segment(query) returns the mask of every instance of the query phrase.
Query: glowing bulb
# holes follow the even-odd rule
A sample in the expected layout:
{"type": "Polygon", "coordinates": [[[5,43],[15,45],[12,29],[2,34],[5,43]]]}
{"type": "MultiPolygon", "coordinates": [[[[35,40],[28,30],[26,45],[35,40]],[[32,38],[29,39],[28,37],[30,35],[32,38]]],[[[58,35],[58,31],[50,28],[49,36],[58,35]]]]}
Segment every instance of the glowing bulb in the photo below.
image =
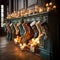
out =
{"type": "Polygon", "coordinates": [[[26,44],[26,43],[24,43],[23,45],[25,48],[26,44]]]}
{"type": "Polygon", "coordinates": [[[52,6],[52,2],[50,2],[49,5],[52,6]]]}
{"type": "Polygon", "coordinates": [[[43,12],[43,8],[41,8],[40,7],[39,12],[43,12]]]}
{"type": "Polygon", "coordinates": [[[20,48],[22,46],[21,42],[20,44],[20,48]]]}
{"type": "Polygon", "coordinates": [[[54,4],[53,9],[56,9],[56,5],[55,6],[54,4]]]}
{"type": "Polygon", "coordinates": [[[15,45],[17,43],[17,39],[14,39],[15,45]]]}
{"type": "Polygon", "coordinates": [[[39,41],[36,42],[39,44],[39,41]]]}
{"type": "Polygon", "coordinates": [[[25,49],[24,48],[24,46],[21,46],[21,50],[25,49]]]}
{"type": "Polygon", "coordinates": [[[33,44],[30,45],[33,46],[33,44]]]}
{"type": "Polygon", "coordinates": [[[34,42],[34,38],[33,37],[32,42],[34,42]]]}
{"type": "Polygon", "coordinates": [[[50,4],[46,3],[46,7],[50,6],[48,5],[50,4]]]}
{"type": "Polygon", "coordinates": [[[51,11],[50,10],[50,7],[47,7],[47,12],[51,11]]]}

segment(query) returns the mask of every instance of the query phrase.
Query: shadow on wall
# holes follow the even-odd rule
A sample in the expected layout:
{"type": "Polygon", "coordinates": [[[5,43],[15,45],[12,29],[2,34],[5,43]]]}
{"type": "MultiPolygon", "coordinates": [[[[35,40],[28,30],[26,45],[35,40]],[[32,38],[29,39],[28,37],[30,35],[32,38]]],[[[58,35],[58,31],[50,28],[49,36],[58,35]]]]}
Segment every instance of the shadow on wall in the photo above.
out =
{"type": "Polygon", "coordinates": [[[2,27],[0,27],[0,36],[5,36],[4,28],[2,27]]]}

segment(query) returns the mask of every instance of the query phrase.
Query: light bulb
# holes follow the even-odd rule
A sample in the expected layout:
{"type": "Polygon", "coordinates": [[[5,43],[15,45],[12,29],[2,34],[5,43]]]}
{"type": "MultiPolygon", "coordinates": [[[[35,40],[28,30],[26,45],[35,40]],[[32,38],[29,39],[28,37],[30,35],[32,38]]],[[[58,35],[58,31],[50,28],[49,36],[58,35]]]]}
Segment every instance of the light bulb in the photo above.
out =
{"type": "Polygon", "coordinates": [[[50,10],[50,7],[47,7],[47,12],[51,11],[50,10]]]}
{"type": "Polygon", "coordinates": [[[46,7],[50,6],[48,5],[50,4],[46,3],[46,7]]]}
{"type": "Polygon", "coordinates": [[[49,4],[51,7],[53,5],[51,1],[49,4]]]}
{"type": "Polygon", "coordinates": [[[54,4],[53,9],[56,9],[56,5],[55,6],[54,4]]]}

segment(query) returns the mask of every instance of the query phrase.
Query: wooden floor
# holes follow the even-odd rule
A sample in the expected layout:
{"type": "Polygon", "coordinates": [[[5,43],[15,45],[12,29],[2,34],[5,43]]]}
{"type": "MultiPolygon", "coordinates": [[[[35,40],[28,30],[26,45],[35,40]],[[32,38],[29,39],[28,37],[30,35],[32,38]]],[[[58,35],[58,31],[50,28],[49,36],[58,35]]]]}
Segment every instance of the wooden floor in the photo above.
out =
{"type": "Polygon", "coordinates": [[[46,60],[46,59],[39,56],[26,51],[22,52],[14,43],[13,41],[7,41],[5,37],[0,37],[0,60],[46,60]]]}

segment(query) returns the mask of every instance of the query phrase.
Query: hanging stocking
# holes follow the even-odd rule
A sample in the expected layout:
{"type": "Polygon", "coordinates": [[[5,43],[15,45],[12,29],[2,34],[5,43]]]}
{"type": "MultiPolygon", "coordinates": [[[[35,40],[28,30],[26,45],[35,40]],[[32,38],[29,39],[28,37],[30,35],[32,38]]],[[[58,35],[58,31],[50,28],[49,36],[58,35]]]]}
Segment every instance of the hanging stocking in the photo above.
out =
{"type": "Polygon", "coordinates": [[[38,37],[38,35],[39,33],[35,24],[36,24],[36,21],[33,21],[30,25],[32,28],[34,32],[34,38],[38,37]]]}
{"type": "Polygon", "coordinates": [[[38,28],[39,36],[38,34],[39,39],[43,34],[42,33],[41,24],[39,20],[36,24],[37,30],[38,28]]]}
{"type": "Polygon", "coordinates": [[[25,31],[24,36],[24,40],[27,44],[27,41],[31,39],[33,37],[33,33],[31,27],[30,28],[29,24],[23,23],[23,27],[25,31]]]}

